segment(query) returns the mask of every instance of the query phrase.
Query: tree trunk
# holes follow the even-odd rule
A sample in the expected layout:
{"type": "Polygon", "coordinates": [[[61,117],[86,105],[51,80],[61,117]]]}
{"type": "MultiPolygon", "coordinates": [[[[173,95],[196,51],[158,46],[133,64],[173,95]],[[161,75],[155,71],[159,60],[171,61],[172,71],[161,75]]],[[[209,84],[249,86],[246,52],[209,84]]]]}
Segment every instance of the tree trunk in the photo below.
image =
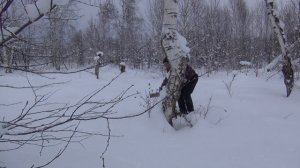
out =
{"type": "Polygon", "coordinates": [[[297,32],[298,36],[298,40],[299,42],[300,34],[300,0],[299,0],[298,7],[299,11],[298,12],[298,34],[297,32]]]}
{"type": "Polygon", "coordinates": [[[164,0],[164,15],[163,19],[162,42],[162,46],[165,52],[165,54],[168,58],[172,67],[171,68],[168,75],[168,83],[166,89],[167,96],[163,102],[163,111],[167,120],[172,127],[173,125],[172,120],[175,116],[176,110],[176,103],[179,98],[181,90],[182,79],[184,78],[184,74],[186,69],[187,62],[187,58],[189,51],[185,45],[181,45],[182,40],[186,40],[178,33],[177,28],[178,4],[178,0],[164,0]]]}
{"type": "Polygon", "coordinates": [[[3,55],[6,60],[6,68],[5,72],[8,73],[12,73],[12,68],[11,70],[12,66],[12,59],[13,55],[12,53],[13,51],[9,49],[5,46],[3,48],[3,55]],[[7,51],[10,50],[10,52],[7,51]]]}
{"type": "Polygon", "coordinates": [[[283,63],[282,70],[284,77],[284,81],[286,88],[287,94],[287,98],[291,93],[293,88],[294,82],[294,75],[293,68],[291,63],[291,59],[289,56],[289,54],[287,44],[287,40],[286,36],[284,32],[284,25],[277,14],[276,3],[275,5],[275,0],[265,0],[267,8],[268,14],[275,32],[276,32],[277,37],[281,48],[282,54],[283,63]]]}

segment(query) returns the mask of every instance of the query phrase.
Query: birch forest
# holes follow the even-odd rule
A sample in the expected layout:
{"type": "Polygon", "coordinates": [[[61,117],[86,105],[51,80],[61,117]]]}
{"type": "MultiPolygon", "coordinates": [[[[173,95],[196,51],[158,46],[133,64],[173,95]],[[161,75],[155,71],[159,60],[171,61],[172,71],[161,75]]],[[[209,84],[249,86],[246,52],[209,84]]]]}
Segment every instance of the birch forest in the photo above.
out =
{"type": "MultiPolygon", "coordinates": [[[[134,69],[148,69],[161,64],[164,55],[161,45],[161,35],[163,15],[163,0],[146,0],[144,9],[140,9],[140,1],[134,0],[107,0],[93,3],[82,1],[70,0],[67,5],[56,5],[48,12],[28,24],[24,25],[26,18],[26,4],[34,4],[34,0],[10,1],[1,0],[1,30],[0,67],[10,73],[15,70],[38,71],[52,70],[65,71],[70,69],[90,66],[97,51],[104,51],[103,63],[118,64],[122,61],[134,69]],[[84,4],[97,9],[99,14],[92,18],[79,30],[78,24],[81,17],[77,6],[84,4]],[[5,39],[5,31],[17,27],[23,27],[17,34],[12,34],[10,39],[5,39]]],[[[267,14],[267,10],[264,0],[251,6],[247,5],[246,0],[230,0],[226,5],[219,0],[186,0],[179,2],[178,31],[187,39],[192,57],[191,64],[197,68],[204,68],[209,71],[240,69],[244,62],[251,62],[251,68],[257,69],[265,67],[281,54],[280,45],[274,32],[267,14]]],[[[290,56],[296,68],[300,61],[299,30],[300,25],[299,4],[298,0],[289,0],[284,3],[279,1],[278,9],[279,17],[285,25],[285,31],[290,49],[290,56]]]]}

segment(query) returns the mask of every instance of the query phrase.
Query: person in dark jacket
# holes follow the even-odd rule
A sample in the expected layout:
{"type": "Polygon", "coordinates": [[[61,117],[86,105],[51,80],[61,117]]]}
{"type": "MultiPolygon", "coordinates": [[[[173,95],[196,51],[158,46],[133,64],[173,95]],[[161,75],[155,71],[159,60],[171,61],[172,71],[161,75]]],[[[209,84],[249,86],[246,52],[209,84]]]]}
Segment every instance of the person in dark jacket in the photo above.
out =
{"type": "MultiPolygon", "coordinates": [[[[196,70],[192,69],[190,65],[187,65],[185,73],[185,82],[184,82],[182,87],[181,88],[181,92],[178,102],[179,109],[182,114],[187,114],[190,112],[194,111],[194,108],[192,99],[191,95],[198,81],[198,74],[194,71],[196,70]]],[[[163,61],[164,66],[166,69],[168,73],[171,68],[171,65],[167,57],[163,61]]],[[[168,79],[166,78],[165,78],[160,88],[160,90],[168,83],[168,79]]]]}

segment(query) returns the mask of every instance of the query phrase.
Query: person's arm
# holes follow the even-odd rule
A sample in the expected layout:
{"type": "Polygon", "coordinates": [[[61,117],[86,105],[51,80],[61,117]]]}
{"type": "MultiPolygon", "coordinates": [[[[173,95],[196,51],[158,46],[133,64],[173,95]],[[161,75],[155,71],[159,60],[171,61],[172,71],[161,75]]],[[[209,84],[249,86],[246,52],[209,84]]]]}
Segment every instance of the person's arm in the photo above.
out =
{"type": "Polygon", "coordinates": [[[166,78],[165,78],[162,83],[159,89],[161,91],[164,86],[168,83],[168,79],[166,78]]]}
{"type": "Polygon", "coordinates": [[[185,73],[185,77],[187,81],[187,82],[192,80],[195,76],[196,73],[194,69],[191,69],[193,68],[189,65],[187,65],[186,72],[185,73]]]}

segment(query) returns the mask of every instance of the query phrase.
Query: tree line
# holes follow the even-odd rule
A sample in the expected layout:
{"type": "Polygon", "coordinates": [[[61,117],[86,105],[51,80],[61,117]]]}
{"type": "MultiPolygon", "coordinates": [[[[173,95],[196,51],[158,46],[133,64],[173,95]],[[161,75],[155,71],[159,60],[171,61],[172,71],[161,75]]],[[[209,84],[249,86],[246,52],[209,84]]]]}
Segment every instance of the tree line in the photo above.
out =
{"type": "MultiPolygon", "coordinates": [[[[22,32],[5,43],[1,43],[0,62],[2,68],[19,69],[37,69],[54,68],[59,71],[65,69],[81,67],[92,64],[94,55],[98,51],[104,51],[103,62],[108,63],[118,64],[122,61],[133,68],[144,69],[159,65],[164,56],[161,44],[161,31],[163,15],[163,0],[147,0],[146,5],[141,10],[137,0],[107,0],[85,5],[98,9],[98,15],[90,19],[84,29],[78,30],[75,21],[79,19],[78,8],[80,1],[70,0],[67,5],[57,7],[33,24],[25,28],[22,32]]],[[[210,70],[228,70],[241,68],[241,61],[251,62],[254,69],[262,68],[280,54],[280,48],[269,20],[264,2],[262,1],[250,7],[245,0],[229,0],[229,3],[224,5],[220,0],[186,0],[179,2],[179,16],[178,31],[186,38],[191,49],[191,62],[194,67],[210,70]]],[[[293,61],[300,58],[300,47],[298,43],[300,27],[299,4],[298,0],[288,0],[286,3],[279,5],[279,15],[285,24],[285,29],[289,45],[296,44],[291,55],[293,61]]],[[[1,14],[1,27],[18,27],[25,16],[25,4],[36,2],[32,0],[13,1],[9,9],[1,14]]],[[[2,0],[1,7],[6,3],[2,0]]]]}

